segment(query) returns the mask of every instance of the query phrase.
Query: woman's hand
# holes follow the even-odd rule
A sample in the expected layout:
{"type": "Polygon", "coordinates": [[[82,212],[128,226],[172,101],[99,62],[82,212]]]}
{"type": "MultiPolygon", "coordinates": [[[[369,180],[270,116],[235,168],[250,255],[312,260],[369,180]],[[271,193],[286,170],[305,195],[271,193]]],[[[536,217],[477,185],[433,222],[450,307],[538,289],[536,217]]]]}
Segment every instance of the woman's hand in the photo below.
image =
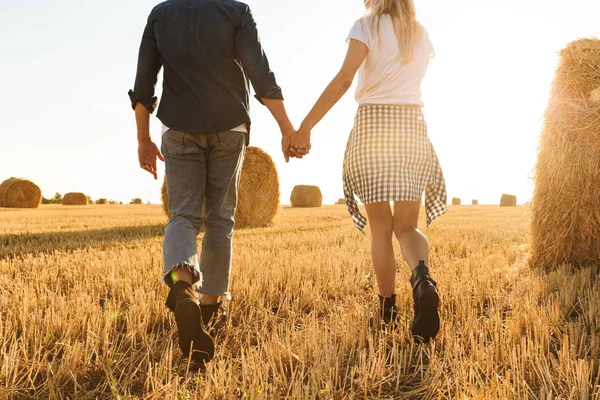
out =
{"type": "Polygon", "coordinates": [[[304,127],[300,127],[300,129],[293,135],[289,139],[288,146],[289,144],[289,150],[292,155],[297,158],[302,158],[307,155],[308,155],[311,149],[311,131],[304,127]]]}

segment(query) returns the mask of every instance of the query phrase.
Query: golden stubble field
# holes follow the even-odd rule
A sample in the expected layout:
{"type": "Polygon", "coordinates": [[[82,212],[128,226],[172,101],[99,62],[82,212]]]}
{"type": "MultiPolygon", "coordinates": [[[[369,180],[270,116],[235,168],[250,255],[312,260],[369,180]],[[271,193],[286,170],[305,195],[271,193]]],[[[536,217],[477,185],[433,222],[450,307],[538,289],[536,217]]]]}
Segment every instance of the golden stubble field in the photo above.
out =
{"type": "Polygon", "coordinates": [[[600,399],[600,281],[596,270],[574,271],[568,266],[549,274],[528,269],[528,208],[454,207],[428,231],[432,252],[431,269],[441,288],[443,325],[437,340],[429,345],[415,345],[408,335],[413,310],[408,270],[398,255],[398,297],[403,314],[400,330],[384,334],[369,327],[369,314],[377,308],[368,237],[355,230],[343,206],[306,210],[285,208],[271,228],[236,231],[235,255],[229,323],[219,339],[217,356],[204,373],[190,373],[177,347],[174,320],[163,304],[168,290],[158,282],[162,270],[161,243],[165,220],[159,206],[94,206],[80,207],[44,206],[35,211],[0,211],[0,398],[113,399],[239,399],[285,398],[296,399],[600,399]]]}

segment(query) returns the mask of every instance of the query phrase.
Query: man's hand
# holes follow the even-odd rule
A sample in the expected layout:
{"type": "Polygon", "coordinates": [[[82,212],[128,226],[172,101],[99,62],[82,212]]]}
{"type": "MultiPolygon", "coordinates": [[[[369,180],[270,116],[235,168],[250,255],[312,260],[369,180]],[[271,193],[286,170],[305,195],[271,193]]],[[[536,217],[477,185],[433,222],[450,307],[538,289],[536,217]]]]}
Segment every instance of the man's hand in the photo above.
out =
{"type": "Polygon", "coordinates": [[[289,148],[289,152],[295,157],[299,158],[303,158],[304,156],[308,155],[311,149],[311,132],[305,128],[301,127],[290,139],[288,144],[289,148]]]}
{"type": "Polygon", "coordinates": [[[138,151],[138,155],[139,159],[140,167],[148,172],[154,176],[155,180],[157,180],[157,158],[164,162],[163,157],[155,143],[154,144],[151,140],[139,142],[138,151]]]}
{"type": "Polygon", "coordinates": [[[283,134],[281,145],[282,145],[282,150],[286,163],[289,163],[290,158],[294,156],[290,153],[289,149],[290,146],[289,146],[293,133],[289,134],[283,134]]]}
{"type": "Polygon", "coordinates": [[[282,141],[282,151],[284,155],[286,162],[289,162],[289,158],[296,158],[301,159],[305,156],[309,154],[311,148],[310,143],[307,148],[302,149],[290,146],[295,139],[297,135],[295,131],[291,133],[284,134],[282,141]]]}

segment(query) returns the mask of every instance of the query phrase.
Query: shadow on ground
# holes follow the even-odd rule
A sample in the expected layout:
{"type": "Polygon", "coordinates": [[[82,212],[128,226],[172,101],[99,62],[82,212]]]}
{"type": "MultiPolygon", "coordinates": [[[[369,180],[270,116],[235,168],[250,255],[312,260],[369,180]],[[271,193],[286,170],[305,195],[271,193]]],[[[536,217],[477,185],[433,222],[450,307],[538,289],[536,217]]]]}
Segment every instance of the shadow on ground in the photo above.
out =
{"type": "Polygon", "coordinates": [[[91,230],[58,232],[38,233],[8,234],[0,235],[0,260],[17,258],[30,254],[51,253],[55,251],[75,250],[90,247],[100,247],[113,244],[129,242],[141,239],[148,239],[163,236],[165,224],[155,224],[153,225],[117,227],[113,228],[91,230]]]}

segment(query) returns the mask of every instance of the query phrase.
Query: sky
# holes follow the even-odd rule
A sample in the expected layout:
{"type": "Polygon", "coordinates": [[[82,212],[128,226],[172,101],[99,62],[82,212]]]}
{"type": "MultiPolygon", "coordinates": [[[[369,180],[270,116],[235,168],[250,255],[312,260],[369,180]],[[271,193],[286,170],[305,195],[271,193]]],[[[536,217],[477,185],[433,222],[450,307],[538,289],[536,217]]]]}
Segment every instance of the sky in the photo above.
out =
{"type": "MultiPolygon", "coordinates": [[[[0,2],[0,73],[2,77],[0,101],[0,180],[14,176],[29,179],[40,186],[45,197],[52,197],[55,192],[83,192],[93,197],[128,201],[137,196],[158,204],[164,165],[160,165],[158,183],[138,166],[135,122],[127,94],[134,82],[139,44],[148,14],[157,1],[151,0],[107,0],[100,2],[73,0],[22,0],[0,2]]],[[[447,180],[449,198],[477,199],[484,204],[498,204],[502,192],[517,195],[521,204],[531,198],[538,140],[560,49],[576,38],[600,36],[600,0],[415,0],[419,19],[428,31],[437,51],[423,83],[424,107],[430,137],[436,149],[447,180]]],[[[260,37],[286,99],[286,106],[294,123],[298,125],[342,64],[347,48],[345,39],[355,20],[364,14],[363,0],[247,0],[259,25],[260,37]]],[[[289,196],[295,184],[319,185],[327,205],[343,197],[341,175],[344,150],[357,108],[353,87],[313,131],[313,150],[307,158],[285,163],[280,152],[280,131],[266,109],[252,99],[252,145],[261,147],[272,156],[279,170],[283,204],[289,204],[289,196]]],[[[151,137],[160,145],[160,122],[153,116],[151,137]]]]}

